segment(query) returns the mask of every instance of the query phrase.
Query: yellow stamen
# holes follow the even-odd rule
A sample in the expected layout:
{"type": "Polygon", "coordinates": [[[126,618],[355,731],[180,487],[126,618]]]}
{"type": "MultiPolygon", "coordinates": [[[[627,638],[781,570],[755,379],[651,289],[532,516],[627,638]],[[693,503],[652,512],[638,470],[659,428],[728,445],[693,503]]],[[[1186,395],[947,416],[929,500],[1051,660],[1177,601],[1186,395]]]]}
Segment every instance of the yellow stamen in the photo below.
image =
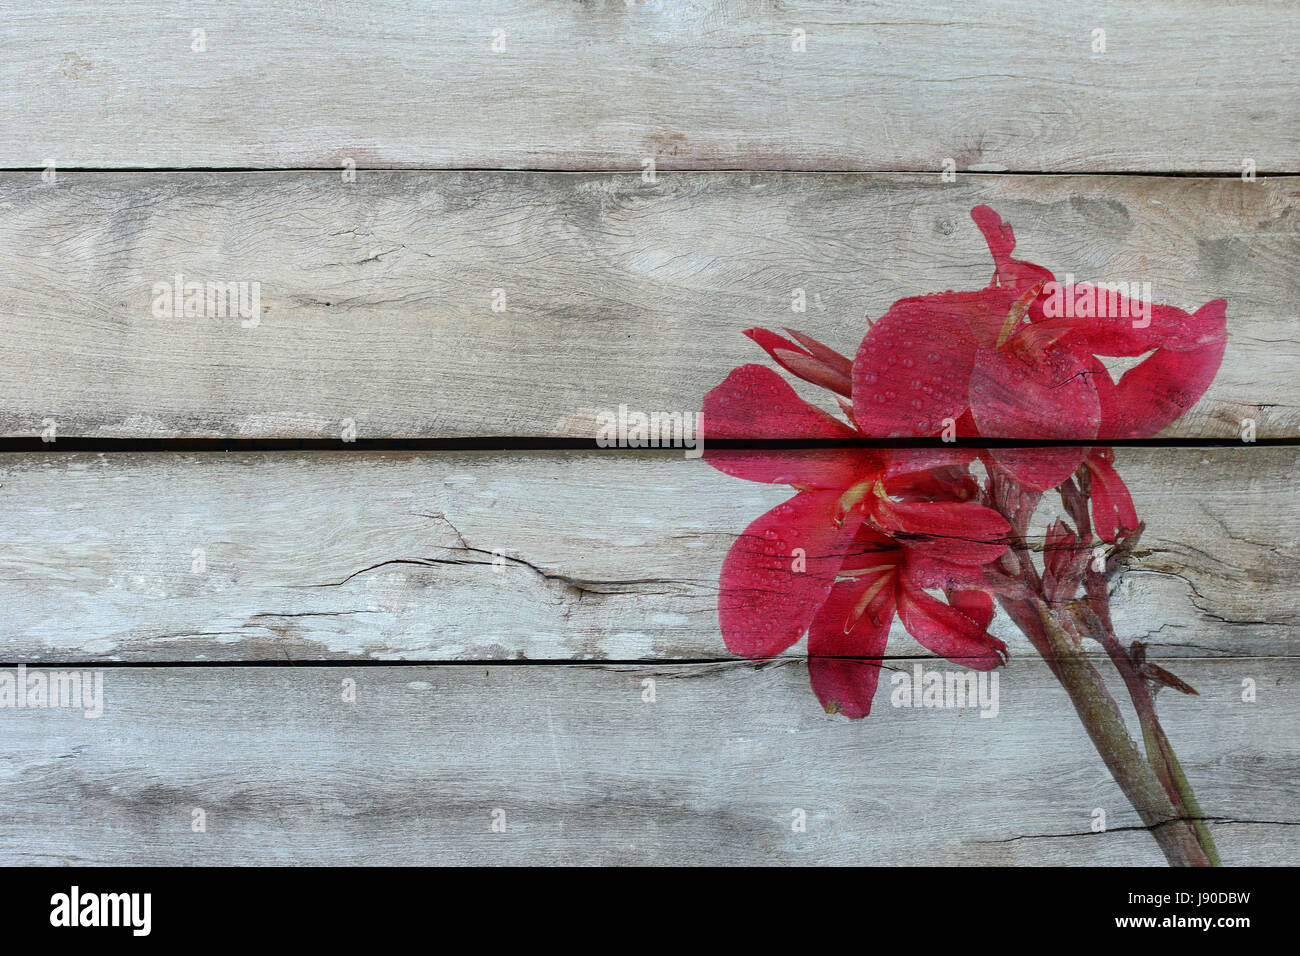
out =
{"type": "Polygon", "coordinates": [[[870,603],[893,577],[892,571],[883,575],[870,585],[855,605],[846,619],[844,627],[844,634],[850,633],[865,612],[870,603]]]}
{"type": "Polygon", "coordinates": [[[1040,292],[1044,284],[1041,280],[1019,297],[1012,306],[1003,324],[996,341],[996,347],[1001,348],[1011,336],[1015,329],[1022,321],[1029,307],[1040,292]]]}
{"type": "Polygon", "coordinates": [[[839,575],[846,577],[857,577],[866,575],[872,573],[889,570],[895,568],[896,564],[884,564],[870,567],[847,570],[840,569],[839,575]]]}
{"type": "Polygon", "coordinates": [[[871,489],[871,481],[864,481],[851,486],[838,501],[832,519],[837,527],[842,527],[846,516],[867,494],[871,489]]]}

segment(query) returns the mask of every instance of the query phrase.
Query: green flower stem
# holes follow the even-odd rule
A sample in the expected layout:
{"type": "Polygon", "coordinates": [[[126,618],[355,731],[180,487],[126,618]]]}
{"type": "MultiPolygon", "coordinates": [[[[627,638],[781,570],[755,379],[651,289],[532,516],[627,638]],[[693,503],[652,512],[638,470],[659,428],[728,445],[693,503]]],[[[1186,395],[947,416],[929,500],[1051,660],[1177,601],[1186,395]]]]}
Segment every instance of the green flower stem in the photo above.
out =
{"type": "MultiPolygon", "coordinates": [[[[1088,572],[1085,621],[1065,607],[1054,611],[1043,598],[1043,583],[1029,556],[1024,538],[1029,519],[1039,499],[996,475],[991,483],[990,503],[1008,519],[1012,530],[1011,550],[1002,570],[1019,577],[1030,597],[998,595],[1000,605],[1025,634],[1066,691],[1094,745],[1117,784],[1157,842],[1169,863],[1175,866],[1215,866],[1219,860],[1203,814],[1155,714],[1154,701],[1145,678],[1114,635],[1110,622],[1106,575],[1088,572]],[[1083,651],[1076,627],[1086,623],[1090,635],[1100,641],[1126,683],[1143,731],[1146,754],[1140,752],[1101,674],[1083,651]]],[[[1087,523],[1087,484],[1080,488],[1069,482],[1061,494],[1078,528],[1081,547],[1089,544],[1092,535],[1087,523]]]]}
{"type": "Polygon", "coordinates": [[[1191,825],[1209,865],[1220,866],[1218,853],[1202,811],[1169,741],[1160,724],[1155,708],[1154,697],[1146,680],[1137,671],[1133,659],[1118,640],[1111,625],[1105,581],[1100,575],[1091,576],[1087,586],[1091,606],[1101,626],[1094,635],[1105,649],[1124,680],[1141,727],[1147,758],[1180,817],[1191,825]]]}
{"type": "Polygon", "coordinates": [[[1170,864],[1176,866],[1207,866],[1212,864],[1185,817],[1177,811],[1153,769],[1130,736],[1124,720],[1101,675],[1088,657],[1060,625],[1042,600],[1001,602],[1004,608],[1030,639],[1069,696],[1097,751],[1123,793],[1154,837],[1170,864]]]}

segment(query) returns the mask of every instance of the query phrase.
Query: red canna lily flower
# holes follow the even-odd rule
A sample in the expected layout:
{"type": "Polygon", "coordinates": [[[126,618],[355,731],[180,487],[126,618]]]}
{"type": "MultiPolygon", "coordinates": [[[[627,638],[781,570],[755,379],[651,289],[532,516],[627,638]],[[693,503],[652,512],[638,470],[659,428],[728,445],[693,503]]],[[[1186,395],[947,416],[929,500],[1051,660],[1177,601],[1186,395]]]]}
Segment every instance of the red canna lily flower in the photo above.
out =
{"type": "MultiPolygon", "coordinates": [[[[855,422],[864,434],[886,437],[936,436],[948,421],[961,435],[1000,438],[1099,440],[1147,437],[1163,429],[1199,400],[1219,367],[1226,342],[1226,302],[1215,299],[1191,315],[1174,307],[1151,304],[1145,325],[1130,318],[1139,311],[1122,296],[1106,294],[1087,297],[1095,306],[1085,316],[1053,317],[1048,314],[1052,296],[1075,296],[1094,288],[1083,284],[1059,288],[1051,271],[1011,257],[1015,233],[988,206],[977,206],[971,216],[984,234],[996,266],[990,286],[975,292],[952,292],[900,300],[867,332],[853,364],[852,389],[855,422]],[[1114,383],[1096,355],[1134,356],[1153,353],[1114,383]]],[[[1087,456],[1087,446],[1042,449],[990,449],[990,457],[1022,483],[1039,491],[1053,488],[1075,471],[1087,456]]]]}
{"type": "MultiPolygon", "coordinates": [[[[858,719],[869,714],[892,621],[896,613],[905,628],[924,647],[954,663],[979,670],[988,670],[1005,662],[1006,645],[986,632],[994,611],[994,600],[987,590],[981,565],[997,559],[1006,549],[1006,543],[967,541],[968,548],[939,557],[933,541],[914,548],[863,524],[839,573],[848,579],[835,583],[809,629],[809,671],[813,689],[827,711],[858,719]],[[926,593],[926,589],[943,588],[948,598],[947,604],[926,593]]],[[[1005,534],[1006,522],[989,509],[978,508],[999,525],[1005,534]]]]}
{"type": "MultiPolygon", "coordinates": [[[[1008,527],[1001,515],[972,502],[975,486],[962,467],[976,454],[966,449],[871,450],[850,448],[805,450],[737,450],[709,447],[703,457],[724,473],[750,480],[791,485],[798,494],[754,521],[733,545],[723,565],[719,601],[720,627],[729,650],[747,657],[766,658],[781,653],[801,638],[825,603],[863,522],[870,522],[882,534],[898,536],[920,552],[942,545],[952,561],[979,564],[994,560],[1005,550],[1008,527]],[[950,496],[950,501],[923,500],[938,493],[950,496]]],[[[747,365],[735,370],[704,398],[705,431],[714,439],[813,438],[838,439],[862,436],[854,427],[803,401],[779,375],[763,366],[747,365]]],[[[809,381],[835,389],[834,371],[848,372],[848,360],[802,335],[803,348],[762,329],[749,333],[782,364],[809,381]]],[[[933,598],[908,598],[908,607],[928,608],[933,598]]]]}
{"type": "Polygon", "coordinates": [[[962,666],[986,671],[1006,662],[1006,645],[988,632],[996,601],[1061,681],[1098,751],[1173,864],[1214,865],[1218,856],[1208,832],[1187,822],[1200,813],[1155,712],[1152,685],[1193,689],[1146,659],[1139,641],[1126,649],[1113,629],[1108,580],[1143,528],[1106,441],[1154,435],[1198,401],[1213,377],[1225,350],[1226,305],[1217,299],[1190,314],[1169,306],[1132,302],[1081,282],[1062,285],[1042,266],[1013,258],[1015,234],[990,208],[972,209],[995,263],[988,288],[901,299],[868,331],[852,361],[806,334],[752,329],[745,333],[791,376],[834,393],[844,420],[803,401],[778,373],[756,364],[738,368],[704,398],[707,432],[715,439],[814,439],[842,447],[806,450],[705,448],[705,459],[728,475],[791,486],[795,495],[752,522],[731,548],[722,566],[718,608],[722,635],[732,652],[756,659],[779,655],[807,634],[810,683],[826,710],[858,719],[869,714],[894,619],[928,651],[962,666]],[[1052,447],[994,448],[980,454],[988,473],[979,483],[968,468],[977,452],[963,449],[872,450],[843,441],[860,437],[939,436],[1066,440],[1052,447]],[[1121,676],[1147,745],[1141,754],[1115,707],[1097,708],[1110,694],[1095,668],[1066,667],[1084,637],[1098,641],[1121,676]],[[1070,525],[1058,518],[1047,526],[1040,574],[1023,544],[1046,489],[1058,488],[1070,525]],[[1147,356],[1115,382],[1098,356],[1147,356]],[[1105,567],[1094,566],[1093,533],[1116,546],[1105,567]]]}
{"type": "MultiPolygon", "coordinates": [[[[853,361],[806,334],[753,329],[745,332],[792,376],[834,393],[845,420],[803,401],[780,375],[758,364],[740,367],[705,397],[706,431],[715,439],[830,439],[934,436],[945,426],[964,436],[1073,440],[1063,447],[990,449],[981,456],[1033,492],[1055,488],[1081,468],[1087,471],[1096,534],[1107,542],[1119,542],[1139,527],[1135,508],[1108,449],[1076,442],[1155,434],[1199,399],[1218,366],[1225,342],[1225,303],[1217,299],[1191,315],[1173,307],[1151,304],[1145,325],[1131,320],[1132,305],[1112,296],[1097,296],[1095,314],[1058,316],[1050,298],[1092,288],[1081,284],[1060,289],[1049,269],[1014,258],[1015,234],[989,207],[971,210],[995,262],[988,288],[901,299],[867,332],[853,361]],[[1098,355],[1138,355],[1153,352],[1115,383],[1098,355]]],[[[718,615],[728,648],[751,659],[778,655],[808,633],[817,694],[845,714],[866,714],[879,669],[840,661],[841,657],[879,658],[894,613],[924,645],[959,662],[993,662],[984,616],[988,582],[997,579],[1008,527],[1001,515],[974,502],[977,490],[966,468],[977,452],[959,449],[881,451],[858,448],[732,450],[713,447],[704,456],[719,471],[750,480],[791,485],[796,495],[753,522],[730,550],[722,570],[718,615]],[[853,564],[852,555],[864,549],[896,555],[885,571],[853,564]],[[924,590],[942,586],[950,601],[945,605],[924,590]],[[944,584],[922,585],[942,572],[944,584]]],[[[1065,600],[1077,571],[1054,556],[1046,569],[1049,600],[1065,600]]],[[[1076,533],[1064,526],[1051,530],[1060,545],[1076,533]]]]}

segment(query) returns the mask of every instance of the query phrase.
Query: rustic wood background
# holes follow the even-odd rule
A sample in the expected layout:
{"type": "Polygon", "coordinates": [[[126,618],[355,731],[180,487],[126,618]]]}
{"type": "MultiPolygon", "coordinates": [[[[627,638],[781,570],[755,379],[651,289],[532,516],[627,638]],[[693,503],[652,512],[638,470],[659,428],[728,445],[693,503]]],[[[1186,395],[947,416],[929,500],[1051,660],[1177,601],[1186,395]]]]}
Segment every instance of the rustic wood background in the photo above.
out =
{"type": "MultiPolygon", "coordinates": [[[[1300,108],[1294,81],[1300,26],[1287,4],[1161,1],[1129,6],[988,0],[936,5],[747,0],[224,3],[83,4],[54,0],[0,16],[0,320],[7,356],[1,385],[0,521],[4,664],[103,670],[107,703],[97,721],[68,710],[1,710],[0,863],[1162,863],[1058,688],[1005,617],[992,628],[1012,645],[998,715],[887,707],[856,723],[820,711],[798,649],[767,666],[730,659],[716,627],[717,572],[735,534],[789,491],[734,480],[677,453],[525,449],[502,438],[590,438],[601,409],[693,410],[734,365],[764,360],[742,329],[792,324],[851,354],[872,318],[904,294],[983,286],[993,267],[968,209],[987,202],[1014,224],[1023,257],[1091,280],[1149,279],[1155,300],[1190,309],[1226,297],[1230,339],[1223,367],[1203,401],[1162,436],[1205,446],[1117,448],[1117,460],[1149,529],[1113,600],[1117,629],[1201,691],[1159,707],[1227,863],[1294,864],[1300,847],[1300,637],[1297,481],[1300,477],[1300,108]],[[151,287],[174,276],[262,283],[262,322],[155,317],[151,287]],[[339,440],[348,426],[363,440],[420,439],[428,450],[195,451],[189,439],[339,440]],[[808,312],[790,315],[792,289],[806,290],[808,312]],[[1232,444],[1250,418],[1260,443],[1232,444]],[[436,447],[469,437],[484,451],[436,447]]],[[[902,631],[890,638],[891,668],[928,659],[902,631]]]]}

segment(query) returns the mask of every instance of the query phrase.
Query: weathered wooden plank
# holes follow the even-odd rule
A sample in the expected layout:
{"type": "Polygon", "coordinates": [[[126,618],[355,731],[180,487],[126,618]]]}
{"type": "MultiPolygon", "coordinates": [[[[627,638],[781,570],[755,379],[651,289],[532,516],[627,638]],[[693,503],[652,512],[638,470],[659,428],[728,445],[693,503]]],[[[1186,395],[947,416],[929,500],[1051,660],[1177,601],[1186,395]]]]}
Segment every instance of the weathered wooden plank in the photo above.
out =
{"type": "Polygon", "coordinates": [[[990,203],[1016,227],[1020,255],[1083,279],[1150,283],[1155,301],[1192,309],[1215,297],[1227,298],[1230,339],[1222,370],[1199,405],[1167,431],[1170,435],[1235,437],[1248,417],[1261,437],[1300,434],[1295,303],[1300,297],[1300,180],[1243,181],[1118,177],[968,177],[947,185],[936,176],[683,173],[647,185],[637,175],[370,172],[349,186],[333,173],[76,175],[49,186],[23,173],[0,176],[0,254],[7,268],[0,292],[7,369],[0,379],[0,434],[123,437],[341,437],[350,421],[361,438],[525,435],[594,437],[600,410],[689,411],[739,363],[768,360],[741,332],[750,326],[795,326],[852,355],[866,330],[864,315],[880,316],[898,297],[987,284],[992,260],[968,213],[978,203],[990,203]],[[190,281],[258,283],[260,319],[159,317],[177,274],[190,281]],[[805,291],[807,312],[792,313],[795,289],[805,291]]]}
{"type": "MultiPolygon", "coordinates": [[[[398,454],[324,452],[280,454],[9,455],[0,460],[0,580],[4,661],[171,661],[323,659],[709,659],[726,656],[716,616],[718,576],[727,549],[750,522],[791,495],[790,488],[744,482],[672,453],[460,453],[398,454]]],[[[1248,449],[1117,449],[1117,463],[1148,526],[1136,566],[1120,578],[1112,609],[1121,638],[1148,640],[1152,656],[1286,656],[1297,651],[1300,516],[1294,506],[1300,448],[1259,447],[1248,449]]],[[[1021,657],[1034,653],[1011,623],[999,617],[993,628],[1021,657]]],[[[902,629],[896,629],[889,654],[925,653],[902,629]]]]}
{"type": "MultiPolygon", "coordinates": [[[[0,788],[7,824],[0,832],[0,860],[7,864],[453,863],[1163,864],[1154,840],[1139,825],[1044,666],[1024,660],[1001,672],[996,718],[983,719],[977,710],[894,708],[885,693],[865,723],[823,714],[798,663],[760,669],[745,664],[659,667],[559,666],[112,669],[105,672],[103,716],[86,720],[78,709],[0,710],[8,757],[0,788]],[[1091,833],[1095,809],[1105,810],[1107,832],[1091,833]],[[505,832],[492,832],[493,810],[504,811],[505,832]],[[344,680],[355,681],[355,704],[343,701],[344,680]],[[805,811],[806,832],[793,831],[794,810],[805,811]],[[193,832],[194,810],[203,810],[206,832],[193,832]]],[[[1299,850],[1297,660],[1187,661],[1202,697],[1159,700],[1162,716],[1227,864],[1290,864],[1299,850]],[[1241,701],[1244,677],[1257,679],[1257,701],[1241,701]]]]}
{"type": "Polygon", "coordinates": [[[638,169],[647,158],[666,168],[937,169],[949,158],[961,169],[1240,171],[1246,158],[1263,170],[1296,170],[1300,126],[1290,69],[1300,43],[1296,19],[1276,3],[1153,2],[1116,12],[1101,5],[983,0],[923,10],[899,0],[866,5],[813,0],[759,6],[739,0],[674,0],[554,4],[538,0],[282,4],[258,0],[216,5],[156,0],[88,9],[69,0],[7,10],[0,42],[24,55],[6,58],[0,88],[0,154],[10,166],[128,167],[379,166],[638,169]]]}

